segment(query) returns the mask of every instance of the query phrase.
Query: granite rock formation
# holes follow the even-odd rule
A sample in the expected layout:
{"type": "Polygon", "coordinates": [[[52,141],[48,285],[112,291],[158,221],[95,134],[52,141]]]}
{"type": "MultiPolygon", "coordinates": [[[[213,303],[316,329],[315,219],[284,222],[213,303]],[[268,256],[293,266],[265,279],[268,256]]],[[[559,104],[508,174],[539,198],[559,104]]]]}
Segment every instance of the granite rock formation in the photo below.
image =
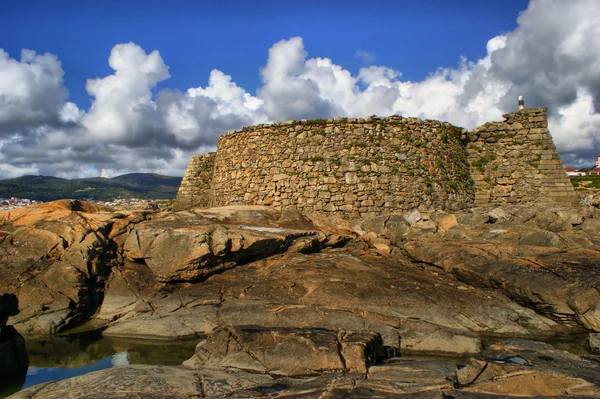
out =
{"type": "Polygon", "coordinates": [[[263,206],[234,206],[175,212],[154,210],[113,212],[84,202],[63,201],[1,213],[0,291],[15,294],[23,311],[8,320],[21,333],[53,334],[92,320],[105,326],[104,336],[174,340],[193,337],[199,341],[195,353],[182,367],[132,367],[95,373],[54,384],[30,388],[14,397],[166,397],[249,397],[389,396],[482,398],[513,393],[531,397],[547,395],[598,395],[598,365],[591,354],[588,359],[555,350],[546,344],[515,341],[509,345],[499,339],[527,338],[534,341],[569,334],[590,333],[590,346],[595,345],[600,326],[600,213],[595,206],[522,205],[429,212],[417,210],[350,221],[337,214],[303,214],[294,210],[281,210],[263,206]],[[424,354],[455,357],[444,360],[409,360],[424,354]]]}

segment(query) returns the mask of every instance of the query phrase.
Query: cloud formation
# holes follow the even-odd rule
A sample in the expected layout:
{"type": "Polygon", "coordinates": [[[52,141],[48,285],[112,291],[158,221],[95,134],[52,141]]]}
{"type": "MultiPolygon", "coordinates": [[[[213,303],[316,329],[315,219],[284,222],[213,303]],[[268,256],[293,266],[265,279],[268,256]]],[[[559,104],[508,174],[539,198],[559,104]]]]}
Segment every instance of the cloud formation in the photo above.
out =
{"type": "Polygon", "coordinates": [[[4,50],[0,49],[0,136],[10,136],[16,133],[27,134],[29,129],[40,125],[57,123],[60,110],[67,96],[67,92],[63,85],[63,71],[61,65],[56,56],[49,54],[39,55],[30,50],[22,50],[20,61],[11,58],[4,50]]]}
{"type": "Polygon", "coordinates": [[[309,58],[301,37],[282,40],[271,47],[265,65],[259,72],[262,83],[254,95],[237,85],[232,77],[216,69],[210,72],[207,85],[182,91],[167,89],[156,92],[157,84],[169,78],[169,68],[157,50],[148,53],[135,43],[116,44],[107,61],[114,72],[108,76],[87,80],[86,89],[92,100],[92,106],[86,111],[67,101],[68,93],[64,85],[62,65],[55,55],[23,50],[19,61],[0,49],[0,177],[4,178],[27,174],[45,174],[66,177],[105,175],[109,176],[135,171],[182,175],[190,155],[213,149],[218,136],[228,130],[252,124],[292,119],[396,114],[444,120],[470,128],[490,120],[499,120],[502,113],[515,110],[518,95],[524,95],[527,107],[548,106],[550,114],[550,130],[566,164],[588,165],[599,151],[600,113],[600,4],[595,0],[533,0],[519,17],[517,29],[488,40],[486,56],[478,60],[461,59],[456,67],[436,70],[422,81],[402,80],[401,65],[395,67],[374,65],[370,54],[358,49],[356,55],[367,64],[355,74],[326,58],[309,58]]]}
{"type": "Polygon", "coordinates": [[[361,49],[359,49],[354,53],[354,57],[360,59],[363,63],[368,64],[373,64],[376,60],[376,56],[372,53],[369,52],[361,49]]]}
{"type": "Polygon", "coordinates": [[[157,108],[152,95],[152,90],[157,83],[170,77],[168,69],[158,51],[153,51],[149,54],[145,54],[144,50],[139,46],[132,43],[114,45],[108,60],[110,66],[115,72],[107,77],[88,80],[86,86],[87,93],[94,98],[91,108],[82,118],[82,125],[93,139],[100,142],[117,144],[133,147],[145,146],[153,140],[159,140],[164,131],[161,119],[157,112],[157,108]]]}

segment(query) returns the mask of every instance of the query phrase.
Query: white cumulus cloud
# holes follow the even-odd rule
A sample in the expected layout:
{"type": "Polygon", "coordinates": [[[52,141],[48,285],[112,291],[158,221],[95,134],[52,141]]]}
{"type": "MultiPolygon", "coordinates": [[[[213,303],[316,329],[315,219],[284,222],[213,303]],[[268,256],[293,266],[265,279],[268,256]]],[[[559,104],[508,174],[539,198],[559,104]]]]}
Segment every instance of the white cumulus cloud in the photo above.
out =
{"type": "Polygon", "coordinates": [[[367,64],[355,74],[325,57],[311,58],[300,36],[282,40],[271,46],[264,66],[258,73],[263,83],[254,94],[239,86],[231,75],[215,69],[206,78],[206,84],[184,90],[164,89],[156,93],[157,84],[169,78],[169,68],[157,50],[148,51],[133,43],[116,44],[110,53],[107,64],[115,71],[107,76],[89,79],[86,88],[93,102],[87,111],[68,101],[61,64],[55,55],[23,50],[19,61],[0,49],[0,177],[11,177],[27,173],[68,177],[102,175],[109,176],[135,171],[182,175],[190,155],[214,149],[219,134],[247,125],[292,119],[396,114],[444,120],[469,128],[491,120],[500,120],[502,113],[515,110],[517,97],[524,94],[527,107],[548,106],[550,115],[550,130],[566,164],[588,165],[600,150],[600,5],[597,0],[531,0],[528,7],[517,19],[518,25],[514,30],[489,39],[484,58],[469,60],[457,54],[457,66],[433,71],[425,79],[414,81],[403,79],[401,65],[375,65],[370,53],[360,50],[355,54],[367,64]]]}
{"type": "Polygon", "coordinates": [[[133,43],[117,44],[112,50],[109,59],[109,65],[116,72],[106,77],[87,80],[86,91],[95,98],[89,111],[83,118],[82,123],[91,137],[96,140],[134,146],[140,146],[146,144],[162,132],[161,121],[157,116],[156,109],[151,90],[155,87],[157,83],[169,77],[168,68],[164,63],[158,51],[153,51],[147,55],[141,47],[133,43]]]}
{"type": "Polygon", "coordinates": [[[60,110],[68,94],[63,84],[63,71],[60,63],[55,55],[49,54],[40,55],[30,50],[22,50],[20,60],[13,59],[4,50],[0,49],[0,135],[27,134],[28,128],[38,126],[42,124],[52,124],[58,122],[60,110]]]}

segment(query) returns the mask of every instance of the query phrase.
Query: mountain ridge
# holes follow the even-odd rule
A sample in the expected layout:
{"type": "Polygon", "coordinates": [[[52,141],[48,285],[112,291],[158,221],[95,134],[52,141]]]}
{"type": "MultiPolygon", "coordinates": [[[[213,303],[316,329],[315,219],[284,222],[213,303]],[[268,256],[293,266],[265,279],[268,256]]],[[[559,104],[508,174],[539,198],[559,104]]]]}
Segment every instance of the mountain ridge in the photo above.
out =
{"type": "Polygon", "coordinates": [[[35,175],[26,175],[10,179],[0,180],[0,197],[6,197],[26,198],[41,201],[48,201],[65,198],[80,199],[109,200],[117,198],[172,199],[176,196],[182,177],[161,175],[154,173],[130,173],[108,178],[100,177],[69,179],[51,176],[35,175]]]}

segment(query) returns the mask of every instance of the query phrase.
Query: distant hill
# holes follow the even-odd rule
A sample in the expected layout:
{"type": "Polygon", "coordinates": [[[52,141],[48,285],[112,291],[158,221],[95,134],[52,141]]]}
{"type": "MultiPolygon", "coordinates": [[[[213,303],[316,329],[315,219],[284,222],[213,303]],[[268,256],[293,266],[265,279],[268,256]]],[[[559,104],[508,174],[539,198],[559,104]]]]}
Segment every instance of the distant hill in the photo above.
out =
{"type": "Polygon", "coordinates": [[[181,177],[165,176],[156,174],[138,173],[132,173],[110,178],[104,178],[100,177],[79,179],[66,179],[47,176],[36,176],[28,175],[12,179],[0,180],[0,198],[16,197],[21,198],[27,198],[42,201],[48,201],[65,198],[78,199],[110,200],[116,198],[173,199],[176,194],[182,179],[181,177]]]}

